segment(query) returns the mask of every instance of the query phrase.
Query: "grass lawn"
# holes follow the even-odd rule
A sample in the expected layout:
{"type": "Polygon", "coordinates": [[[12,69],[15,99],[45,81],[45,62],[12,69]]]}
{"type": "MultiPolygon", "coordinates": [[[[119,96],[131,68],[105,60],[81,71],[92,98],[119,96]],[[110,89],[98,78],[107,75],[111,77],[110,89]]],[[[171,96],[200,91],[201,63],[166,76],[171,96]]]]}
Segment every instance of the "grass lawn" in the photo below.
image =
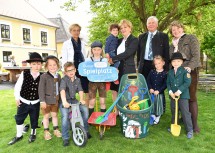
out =
{"type": "MultiPolygon", "coordinates": [[[[149,135],[145,138],[141,139],[128,139],[123,136],[120,132],[120,124],[118,119],[117,122],[117,126],[113,127],[106,131],[103,140],[99,140],[99,134],[95,127],[91,125],[90,130],[92,137],[84,148],[79,148],[73,144],[72,139],[69,147],[63,147],[61,138],[52,137],[54,138],[48,142],[43,139],[43,128],[37,129],[37,140],[33,143],[28,144],[28,138],[30,134],[30,130],[24,136],[23,140],[11,146],[8,146],[7,143],[14,137],[16,132],[15,125],[14,115],[16,114],[16,107],[13,95],[13,90],[1,90],[0,93],[0,153],[28,153],[30,152],[35,153],[39,153],[43,152],[46,153],[53,152],[60,153],[71,152],[76,153],[87,152],[100,152],[113,153],[111,152],[123,153],[150,152],[167,153],[167,152],[171,153],[196,152],[194,153],[203,152],[214,152],[215,148],[215,129],[214,131],[215,124],[214,120],[215,112],[215,93],[198,92],[199,106],[199,125],[201,129],[201,134],[195,135],[193,139],[189,140],[186,138],[186,134],[183,126],[182,125],[181,135],[178,137],[173,137],[169,132],[168,134],[167,129],[170,125],[170,118],[169,100],[167,100],[167,109],[166,113],[162,116],[159,124],[155,126],[151,126],[149,131],[149,135]]],[[[107,101],[108,105],[112,104],[111,103],[111,95],[109,91],[107,101]]],[[[25,122],[25,123],[29,123],[29,116],[25,122]]],[[[41,122],[42,116],[40,116],[39,122],[41,122]]],[[[60,120],[60,113],[59,118],[60,120]]]]}

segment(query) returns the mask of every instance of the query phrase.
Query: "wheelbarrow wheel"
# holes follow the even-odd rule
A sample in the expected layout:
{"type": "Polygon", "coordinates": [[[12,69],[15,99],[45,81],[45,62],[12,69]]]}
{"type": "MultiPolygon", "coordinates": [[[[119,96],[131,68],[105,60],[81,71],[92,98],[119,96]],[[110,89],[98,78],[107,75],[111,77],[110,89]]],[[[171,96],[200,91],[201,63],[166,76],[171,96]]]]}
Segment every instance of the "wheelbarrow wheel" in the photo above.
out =
{"type": "Polygon", "coordinates": [[[75,131],[73,131],[72,136],[74,144],[80,147],[84,147],[86,144],[88,139],[86,130],[85,130],[83,126],[79,125],[76,125],[75,127],[75,131]]]}

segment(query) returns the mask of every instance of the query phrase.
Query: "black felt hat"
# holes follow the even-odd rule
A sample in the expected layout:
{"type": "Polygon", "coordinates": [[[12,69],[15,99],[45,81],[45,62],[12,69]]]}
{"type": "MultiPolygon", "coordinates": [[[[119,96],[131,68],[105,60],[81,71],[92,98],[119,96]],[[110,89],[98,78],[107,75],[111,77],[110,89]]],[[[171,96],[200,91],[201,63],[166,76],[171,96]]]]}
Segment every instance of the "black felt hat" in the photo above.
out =
{"type": "Polygon", "coordinates": [[[59,60],[56,56],[52,55],[50,55],[46,57],[45,60],[46,61],[49,59],[56,59],[59,63],[59,60]]]}
{"type": "Polygon", "coordinates": [[[185,60],[180,52],[176,52],[172,54],[170,61],[177,59],[180,59],[184,61],[185,60]]]}
{"type": "Polygon", "coordinates": [[[100,41],[95,41],[91,44],[91,48],[100,47],[101,49],[103,45],[102,44],[100,41]]]}
{"type": "Polygon", "coordinates": [[[25,61],[29,63],[34,62],[44,62],[44,61],[39,53],[35,52],[34,52],[29,55],[29,59],[25,61]]]}

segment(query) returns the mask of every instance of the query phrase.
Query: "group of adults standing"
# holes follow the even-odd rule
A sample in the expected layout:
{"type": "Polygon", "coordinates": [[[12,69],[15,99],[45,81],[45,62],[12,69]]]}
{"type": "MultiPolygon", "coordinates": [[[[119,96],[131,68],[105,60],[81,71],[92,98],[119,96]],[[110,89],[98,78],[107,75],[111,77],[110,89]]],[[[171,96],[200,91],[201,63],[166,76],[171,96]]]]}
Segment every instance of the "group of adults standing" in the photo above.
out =
{"type": "MultiPolygon", "coordinates": [[[[168,35],[164,33],[157,30],[158,26],[158,19],[154,16],[152,16],[147,19],[147,27],[148,31],[142,34],[137,38],[132,35],[132,23],[127,20],[123,20],[119,23],[120,31],[123,37],[124,38],[119,39],[119,45],[116,51],[116,56],[108,60],[110,64],[120,61],[119,70],[119,82],[123,74],[136,73],[135,58],[134,58],[137,51],[137,60],[138,72],[144,75],[146,79],[151,69],[154,69],[153,62],[153,56],[159,55],[163,57],[165,61],[165,68],[166,72],[171,67],[169,63],[170,56],[175,52],[180,52],[185,60],[183,66],[191,75],[192,82],[190,88],[189,86],[190,92],[189,109],[191,114],[193,125],[193,131],[199,134],[200,130],[197,123],[198,111],[197,98],[196,91],[197,93],[198,73],[198,67],[200,67],[200,50],[199,43],[197,39],[194,35],[186,34],[183,24],[177,21],[173,21],[170,25],[169,30],[172,36],[172,42],[169,47],[169,40],[168,35]]],[[[67,40],[63,45],[62,52],[62,65],[68,61],[76,63],[75,64],[77,70],[79,63],[83,62],[87,55],[84,42],[80,38],[80,34],[81,28],[78,24],[74,24],[70,26],[69,31],[71,35],[71,39],[67,40]]],[[[81,80],[82,85],[83,89],[86,94],[86,103],[88,100],[88,80],[84,77],[80,76],[77,71],[77,75],[81,80]]],[[[111,84],[111,90],[113,91],[113,95],[117,95],[118,87],[119,85],[115,84],[111,84]]]]}

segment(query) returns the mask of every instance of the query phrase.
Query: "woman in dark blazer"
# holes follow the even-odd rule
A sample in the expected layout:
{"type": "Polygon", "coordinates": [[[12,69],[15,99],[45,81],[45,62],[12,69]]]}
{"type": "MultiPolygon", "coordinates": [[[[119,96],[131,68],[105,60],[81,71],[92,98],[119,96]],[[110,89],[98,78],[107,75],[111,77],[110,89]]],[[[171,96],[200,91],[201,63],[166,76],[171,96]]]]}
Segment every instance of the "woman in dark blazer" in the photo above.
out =
{"type": "MultiPolygon", "coordinates": [[[[123,74],[136,73],[135,63],[134,61],[134,57],[138,47],[138,39],[131,34],[132,32],[132,24],[130,21],[123,19],[125,20],[121,20],[119,24],[120,30],[122,34],[123,38],[119,39],[119,45],[117,49],[117,55],[112,58],[109,59],[109,63],[112,64],[118,61],[120,61],[119,70],[119,82],[123,74]]],[[[111,85],[111,89],[113,92],[113,97],[115,96],[115,98],[113,98],[113,99],[114,101],[117,96],[117,94],[119,85],[112,83],[111,85]]]]}

